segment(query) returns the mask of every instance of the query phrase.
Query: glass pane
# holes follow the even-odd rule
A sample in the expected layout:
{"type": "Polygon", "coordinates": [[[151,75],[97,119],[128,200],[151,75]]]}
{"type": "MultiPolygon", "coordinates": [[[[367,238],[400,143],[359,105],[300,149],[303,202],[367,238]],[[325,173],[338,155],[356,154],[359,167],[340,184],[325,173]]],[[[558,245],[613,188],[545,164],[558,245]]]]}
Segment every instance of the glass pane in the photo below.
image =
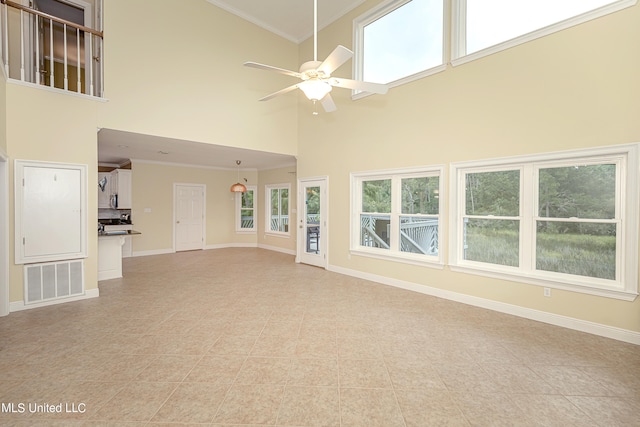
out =
{"type": "Polygon", "coordinates": [[[472,53],[570,18],[611,3],[616,2],[611,0],[519,0],[466,0],[467,13],[466,18],[467,54],[472,53]]]}
{"type": "Polygon", "coordinates": [[[362,182],[362,210],[365,212],[370,212],[391,213],[391,179],[384,179],[386,180],[366,181],[362,182]]]}
{"type": "Polygon", "coordinates": [[[270,207],[272,216],[274,216],[278,215],[280,211],[279,208],[279,189],[272,189],[271,192],[271,200],[270,207]]]}
{"type": "Polygon", "coordinates": [[[468,260],[508,266],[519,266],[519,221],[513,220],[465,219],[464,228],[464,259],[468,260]]]}
{"type": "Polygon", "coordinates": [[[615,280],[616,266],[616,224],[577,223],[563,222],[539,221],[537,225],[536,247],[536,269],[541,270],[605,279],[615,280]]]}
{"type": "Polygon", "coordinates": [[[439,208],[439,177],[420,177],[418,178],[406,178],[401,180],[402,192],[402,214],[438,214],[439,208]]]}
{"type": "Polygon", "coordinates": [[[595,165],[577,166],[539,169],[539,216],[544,217],[567,218],[611,219],[615,217],[616,164],[601,164],[595,165]]]}
{"type": "Polygon", "coordinates": [[[364,49],[363,54],[363,80],[378,83],[388,83],[420,72],[434,67],[443,63],[443,0],[413,0],[394,10],[364,27],[363,32],[364,49]]]}
{"type": "Polygon", "coordinates": [[[465,214],[471,215],[519,216],[520,170],[508,170],[504,171],[472,173],[466,174],[466,188],[465,190],[466,202],[465,214]]]}
{"type": "Polygon", "coordinates": [[[390,216],[378,215],[361,215],[361,237],[360,244],[363,246],[389,249],[390,216]]]}
{"type": "Polygon", "coordinates": [[[247,210],[243,209],[242,211],[241,209],[241,228],[243,228],[252,229],[254,224],[253,211],[254,210],[247,210]]]}
{"type": "Polygon", "coordinates": [[[433,218],[401,217],[400,233],[401,251],[436,256],[438,255],[438,218],[433,218]]]}
{"type": "Polygon", "coordinates": [[[244,193],[242,193],[242,208],[253,208],[253,201],[254,197],[253,190],[248,190],[244,193]]]}
{"type": "Polygon", "coordinates": [[[306,198],[305,202],[306,208],[306,222],[309,223],[318,224],[320,220],[320,187],[306,187],[306,198]]]}

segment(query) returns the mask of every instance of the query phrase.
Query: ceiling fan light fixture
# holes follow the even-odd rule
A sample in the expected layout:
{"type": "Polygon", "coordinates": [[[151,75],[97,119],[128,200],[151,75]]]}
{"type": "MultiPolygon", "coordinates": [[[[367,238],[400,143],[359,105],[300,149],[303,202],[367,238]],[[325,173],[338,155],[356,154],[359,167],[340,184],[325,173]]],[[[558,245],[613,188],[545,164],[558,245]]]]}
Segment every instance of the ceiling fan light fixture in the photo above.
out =
{"type": "Polygon", "coordinates": [[[299,88],[303,91],[306,97],[310,100],[314,101],[318,101],[322,99],[332,90],[332,86],[326,82],[319,80],[306,80],[299,84],[299,88]]]}

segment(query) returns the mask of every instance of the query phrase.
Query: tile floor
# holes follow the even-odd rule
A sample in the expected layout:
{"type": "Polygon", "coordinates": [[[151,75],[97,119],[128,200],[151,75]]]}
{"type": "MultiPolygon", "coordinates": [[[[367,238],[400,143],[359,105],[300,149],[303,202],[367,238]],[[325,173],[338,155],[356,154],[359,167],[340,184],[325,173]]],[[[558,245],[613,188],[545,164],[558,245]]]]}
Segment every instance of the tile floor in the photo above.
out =
{"type": "Polygon", "coordinates": [[[411,427],[416,426],[640,426],[640,347],[376,284],[294,263],[291,256],[259,249],[223,249],[125,259],[123,279],[100,282],[100,298],[14,313],[0,320],[0,425],[31,426],[147,426],[210,425],[411,427]]]}

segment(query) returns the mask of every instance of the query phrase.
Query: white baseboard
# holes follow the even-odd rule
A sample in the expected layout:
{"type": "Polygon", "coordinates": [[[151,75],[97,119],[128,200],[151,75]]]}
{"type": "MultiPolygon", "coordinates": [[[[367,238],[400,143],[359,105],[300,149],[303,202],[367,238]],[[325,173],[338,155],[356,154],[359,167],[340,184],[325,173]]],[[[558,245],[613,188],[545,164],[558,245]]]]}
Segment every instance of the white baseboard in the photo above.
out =
{"type": "Polygon", "coordinates": [[[94,289],[86,290],[84,295],[80,295],[72,297],[66,298],[57,299],[38,303],[29,304],[25,304],[24,301],[15,301],[10,303],[10,312],[13,312],[26,310],[48,306],[60,304],[99,297],[99,288],[94,289]]]}
{"type": "Polygon", "coordinates": [[[260,244],[259,243],[258,248],[269,250],[286,254],[296,256],[296,251],[294,250],[282,248],[268,245],[264,245],[260,244]]]}
{"type": "Polygon", "coordinates": [[[256,248],[258,247],[257,243],[231,243],[227,244],[221,244],[209,245],[205,246],[205,250],[215,249],[236,248],[256,248]]]}
{"type": "Polygon", "coordinates": [[[329,265],[327,269],[334,272],[378,283],[424,294],[487,309],[549,324],[613,339],[633,344],[640,345],[640,333],[633,331],[551,313],[468,295],[400,280],[349,269],[333,265],[329,265]]]}
{"type": "Polygon", "coordinates": [[[148,256],[153,255],[158,255],[175,253],[176,252],[172,249],[158,249],[160,250],[140,251],[136,251],[132,253],[132,257],[148,256]]]}

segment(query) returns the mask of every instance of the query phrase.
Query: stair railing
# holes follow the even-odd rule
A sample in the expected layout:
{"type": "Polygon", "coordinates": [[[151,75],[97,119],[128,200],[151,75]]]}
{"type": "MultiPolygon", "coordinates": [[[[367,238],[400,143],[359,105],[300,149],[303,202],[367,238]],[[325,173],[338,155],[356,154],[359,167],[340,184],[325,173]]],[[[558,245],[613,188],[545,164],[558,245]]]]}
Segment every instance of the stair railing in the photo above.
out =
{"type": "Polygon", "coordinates": [[[75,92],[101,97],[103,88],[103,74],[101,57],[103,38],[103,32],[45,13],[9,0],[0,0],[2,7],[0,21],[2,42],[0,46],[1,51],[0,59],[3,64],[6,77],[24,82],[72,91],[69,82],[69,73],[72,68],[76,70],[75,92]],[[61,25],[63,30],[63,51],[62,58],[56,58],[54,53],[54,24],[61,25]],[[10,59],[15,56],[15,50],[19,50],[19,78],[15,67],[11,66],[10,59]],[[56,59],[60,59],[62,63],[62,81],[56,81],[56,59]],[[75,65],[69,58],[69,47],[75,47],[76,57],[75,65]],[[48,44],[49,48],[47,64],[45,46],[41,46],[40,35],[48,44]],[[90,51],[84,55],[87,59],[82,70],[82,47],[90,51]],[[68,41],[68,35],[75,33],[75,46],[68,41]],[[48,21],[49,32],[40,31],[48,21]],[[25,28],[25,23],[32,23],[34,28],[25,28]],[[43,74],[48,73],[48,85],[43,74]],[[81,39],[85,41],[81,47],[81,39]],[[40,62],[41,55],[44,61],[40,62]],[[85,87],[82,91],[83,82],[85,87]],[[84,70],[84,81],[82,76],[84,70]],[[49,69],[44,69],[46,65],[49,69]]]}

